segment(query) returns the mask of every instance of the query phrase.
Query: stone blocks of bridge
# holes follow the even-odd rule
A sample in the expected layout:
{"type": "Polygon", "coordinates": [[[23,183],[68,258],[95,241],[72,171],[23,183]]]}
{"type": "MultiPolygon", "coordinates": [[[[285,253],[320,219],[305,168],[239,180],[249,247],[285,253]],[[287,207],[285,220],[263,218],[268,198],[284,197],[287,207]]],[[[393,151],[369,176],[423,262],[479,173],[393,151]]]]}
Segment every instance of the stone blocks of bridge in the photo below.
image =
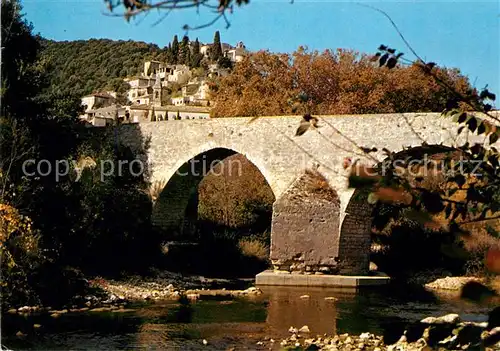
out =
{"type": "Polygon", "coordinates": [[[340,201],[336,191],[331,187],[322,175],[314,171],[307,171],[293,183],[274,204],[273,209],[270,258],[275,271],[312,274],[317,272],[327,274],[363,275],[368,273],[369,268],[371,209],[363,207],[362,198],[359,203],[351,204],[347,207],[353,210],[353,214],[346,214],[341,231],[340,220],[340,201]]]}
{"type": "Polygon", "coordinates": [[[336,270],[339,245],[339,220],[340,202],[336,192],[329,186],[325,179],[318,173],[313,171],[306,171],[306,173],[297,179],[274,204],[273,209],[270,258],[275,269],[280,271],[311,272],[319,271],[325,273],[330,273],[336,270]]]}

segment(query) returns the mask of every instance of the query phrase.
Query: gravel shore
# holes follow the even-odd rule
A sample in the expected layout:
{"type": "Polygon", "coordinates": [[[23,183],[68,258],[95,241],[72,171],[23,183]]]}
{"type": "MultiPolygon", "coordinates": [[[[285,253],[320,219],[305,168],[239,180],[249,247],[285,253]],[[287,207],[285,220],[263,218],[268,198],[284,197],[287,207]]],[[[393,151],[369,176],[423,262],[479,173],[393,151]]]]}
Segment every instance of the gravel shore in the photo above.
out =
{"type": "Polygon", "coordinates": [[[318,336],[313,336],[307,325],[300,328],[290,327],[290,337],[279,341],[271,339],[259,342],[259,345],[273,349],[278,343],[282,350],[296,350],[363,351],[419,351],[436,350],[440,351],[449,350],[482,350],[487,351],[500,350],[500,327],[496,318],[491,316],[489,321],[484,323],[463,322],[457,314],[450,314],[440,317],[429,317],[408,327],[404,333],[397,342],[391,345],[384,344],[383,338],[369,333],[363,333],[359,335],[344,334],[331,336],[326,335],[318,336]]]}

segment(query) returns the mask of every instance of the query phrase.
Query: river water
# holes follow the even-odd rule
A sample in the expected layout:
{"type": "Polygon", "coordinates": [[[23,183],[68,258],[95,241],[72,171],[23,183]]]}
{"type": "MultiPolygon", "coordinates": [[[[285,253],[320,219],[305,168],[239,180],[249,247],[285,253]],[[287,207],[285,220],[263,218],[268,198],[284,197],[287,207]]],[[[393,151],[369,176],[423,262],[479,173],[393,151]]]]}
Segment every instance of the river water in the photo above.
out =
{"type": "Polygon", "coordinates": [[[256,342],[269,338],[278,339],[289,335],[288,330],[291,326],[300,327],[307,324],[313,334],[353,333],[370,332],[385,336],[386,342],[399,337],[407,324],[429,316],[437,316],[453,312],[460,314],[463,319],[474,321],[487,321],[487,311],[493,306],[469,303],[454,297],[437,296],[423,290],[391,285],[384,287],[358,291],[323,288],[279,287],[260,287],[265,294],[245,299],[221,300],[200,300],[186,304],[175,302],[160,302],[133,306],[131,311],[123,313],[105,312],[67,313],[58,318],[46,316],[34,316],[4,315],[2,322],[2,343],[11,349],[58,350],[229,350],[255,350],[264,349],[256,342]],[[13,335],[19,330],[28,335],[22,339],[13,335]],[[34,323],[43,325],[38,330],[33,329],[34,323]],[[324,299],[335,296],[336,300],[324,299]]]}

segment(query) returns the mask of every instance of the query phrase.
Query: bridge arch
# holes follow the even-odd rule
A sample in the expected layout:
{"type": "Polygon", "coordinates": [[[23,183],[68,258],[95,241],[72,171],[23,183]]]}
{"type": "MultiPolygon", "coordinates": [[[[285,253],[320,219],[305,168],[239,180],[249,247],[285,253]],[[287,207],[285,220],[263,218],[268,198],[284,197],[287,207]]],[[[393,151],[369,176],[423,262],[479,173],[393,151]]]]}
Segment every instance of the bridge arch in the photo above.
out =
{"type": "MultiPolygon", "coordinates": [[[[194,219],[186,217],[190,214],[197,213],[198,197],[198,187],[200,183],[210,172],[217,164],[231,156],[239,154],[245,156],[249,162],[260,172],[274,193],[266,174],[265,168],[261,165],[255,164],[260,162],[247,155],[228,147],[216,146],[212,144],[206,144],[192,152],[193,156],[188,159],[178,161],[173,168],[166,172],[168,178],[161,180],[156,180],[164,185],[153,207],[152,220],[153,224],[158,228],[164,231],[175,239],[180,239],[186,232],[188,221],[194,219]]],[[[244,172],[244,169],[237,168],[236,172],[244,172]]],[[[231,164],[225,166],[233,167],[231,164]]]]}
{"type": "MultiPolygon", "coordinates": [[[[240,154],[244,156],[257,168],[267,181],[275,196],[279,194],[280,190],[275,184],[273,174],[269,171],[265,160],[252,154],[252,149],[247,150],[243,145],[236,145],[229,143],[212,141],[189,148],[184,154],[189,156],[184,156],[168,166],[169,167],[160,167],[159,171],[153,174],[153,178],[158,181],[166,182],[172,178],[185,164],[193,160],[207,160],[211,157],[218,154],[218,150],[228,150],[227,157],[236,154],[240,154]]],[[[159,155],[161,157],[170,157],[168,151],[159,155]]],[[[219,155],[224,157],[224,152],[219,155]]]]}

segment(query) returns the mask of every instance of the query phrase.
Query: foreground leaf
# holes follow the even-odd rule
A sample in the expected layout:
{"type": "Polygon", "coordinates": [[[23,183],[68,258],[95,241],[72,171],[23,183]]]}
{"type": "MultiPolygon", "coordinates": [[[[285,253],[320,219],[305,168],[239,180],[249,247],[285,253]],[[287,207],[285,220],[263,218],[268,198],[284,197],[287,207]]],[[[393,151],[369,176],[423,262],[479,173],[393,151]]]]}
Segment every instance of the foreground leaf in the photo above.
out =
{"type": "Polygon", "coordinates": [[[403,189],[402,188],[396,189],[389,187],[384,187],[378,189],[375,193],[380,201],[391,204],[404,204],[409,205],[412,201],[412,195],[403,189]]]}
{"type": "Polygon", "coordinates": [[[303,122],[302,121],[296,131],[295,136],[300,136],[304,134],[310,127],[311,126],[310,122],[304,121],[303,122]]]}
{"type": "Polygon", "coordinates": [[[486,254],[485,263],[486,267],[489,271],[493,273],[500,274],[500,249],[489,249],[487,253],[486,254]]]}
{"type": "Polygon", "coordinates": [[[374,168],[358,164],[355,164],[351,169],[351,173],[348,179],[348,186],[352,188],[357,188],[370,186],[374,185],[381,180],[381,178],[378,173],[374,168]]]}

